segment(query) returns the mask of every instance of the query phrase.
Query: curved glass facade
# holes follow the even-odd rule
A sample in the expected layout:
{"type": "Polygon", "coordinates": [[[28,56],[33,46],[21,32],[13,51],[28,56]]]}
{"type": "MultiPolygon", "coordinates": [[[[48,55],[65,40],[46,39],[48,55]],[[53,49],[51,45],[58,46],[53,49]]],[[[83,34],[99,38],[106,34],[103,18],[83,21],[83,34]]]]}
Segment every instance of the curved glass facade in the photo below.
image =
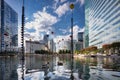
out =
{"type": "MultiPolygon", "coordinates": [[[[120,41],[120,0],[89,0],[89,1],[89,2],[90,3],[86,3],[87,8],[86,6],[85,10],[89,10],[89,12],[85,12],[85,15],[88,15],[88,17],[86,17],[86,22],[88,19],[88,24],[87,22],[86,27],[88,26],[89,34],[89,46],[96,45],[94,46],[102,47],[103,44],[109,44],[111,43],[120,41]]],[[[87,2],[88,0],[86,0],[87,2]]]]}

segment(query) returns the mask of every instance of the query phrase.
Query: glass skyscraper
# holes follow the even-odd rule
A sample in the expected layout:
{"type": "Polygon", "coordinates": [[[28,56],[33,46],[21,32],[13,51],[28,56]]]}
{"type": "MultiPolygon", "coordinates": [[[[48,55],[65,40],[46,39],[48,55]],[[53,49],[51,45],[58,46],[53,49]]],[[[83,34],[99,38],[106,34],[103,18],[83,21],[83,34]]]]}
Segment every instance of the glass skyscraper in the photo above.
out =
{"type": "Polygon", "coordinates": [[[83,32],[78,32],[78,41],[84,42],[83,41],[83,32]]]}
{"type": "Polygon", "coordinates": [[[86,0],[85,3],[85,23],[86,27],[85,25],[84,36],[83,35],[84,38],[84,46],[85,48],[89,46],[89,28],[88,30],[89,22],[89,0],[86,0]]]}
{"type": "Polygon", "coordinates": [[[83,36],[86,38],[90,37],[89,38],[89,46],[95,45],[96,46],[100,48],[101,46],[102,48],[102,45],[106,44],[110,44],[114,42],[119,42],[120,40],[120,0],[85,0],[85,14],[86,24],[85,31],[86,35],[88,33],[88,37],[86,37],[87,35],[83,36]]]}
{"type": "MultiPolygon", "coordinates": [[[[0,43],[0,46],[2,42],[3,48],[2,47],[3,51],[5,50],[9,50],[11,48],[19,46],[18,45],[18,15],[15,10],[14,10],[5,2],[4,1],[4,6],[3,11],[4,9],[4,16],[3,14],[0,14],[0,19],[0,23],[2,22],[4,22],[2,26],[1,23],[0,26],[0,31],[3,31],[0,35],[2,35],[4,36],[0,38],[0,40],[4,40],[0,43]],[[3,20],[5,21],[2,21],[3,20]]],[[[1,13],[2,9],[2,7],[0,7],[0,13],[1,13]]],[[[2,5],[1,2],[3,0],[0,0],[0,5],[2,5]]]]}

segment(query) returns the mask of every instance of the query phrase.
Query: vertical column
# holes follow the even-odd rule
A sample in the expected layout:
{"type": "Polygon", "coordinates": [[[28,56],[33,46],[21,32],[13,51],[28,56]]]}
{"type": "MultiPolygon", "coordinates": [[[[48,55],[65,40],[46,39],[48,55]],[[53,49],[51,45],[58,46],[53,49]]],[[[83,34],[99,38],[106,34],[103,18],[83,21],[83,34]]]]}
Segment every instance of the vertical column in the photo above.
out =
{"type": "Polygon", "coordinates": [[[70,79],[73,80],[74,80],[73,71],[74,60],[74,56],[73,45],[73,14],[74,4],[71,4],[70,7],[71,11],[72,9],[71,22],[71,55],[72,53],[71,60],[72,64],[71,65],[71,75],[70,79]]]}
{"type": "Polygon", "coordinates": [[[22,13],[22,21],[21,34],[21,45],[22,55],[22,59],[24,59],[24,0],[23,0],[22,13]]]}
{"type": "Polygon", "coordinates": [[[22,21],[21,34],[21,44],[22,56],[22,78],[21,76],[22,80],[24,80],[24,63],[25,59],[24,54],[24,0],[23,0],[22,11],[22,21]]]}

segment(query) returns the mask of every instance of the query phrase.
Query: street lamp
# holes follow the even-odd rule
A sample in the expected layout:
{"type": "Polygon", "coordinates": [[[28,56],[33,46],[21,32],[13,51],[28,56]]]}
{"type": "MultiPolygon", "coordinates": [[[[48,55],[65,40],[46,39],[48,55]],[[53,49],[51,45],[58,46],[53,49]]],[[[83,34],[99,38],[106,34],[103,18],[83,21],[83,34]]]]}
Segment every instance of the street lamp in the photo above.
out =
{"type": "Polygon", "coordinates": [[[71,59],[72,62],[71,67],[71,74],[70,79],[73,80],[74,80],[73,71],[73,62],[74,58],[73,55],[74,57],[73,48],[73,14],[74,4],[70,4],[70,9],[72,10],[71,19],[71,50],[72,58],[71,56],[72,61],[71,59]]]}
{"type": "Polygon", "coordinates": [[[23,0],[22,11],[22,21],[21,34],[21,43],[22,55],[22,60],[24,60],[24,21],[25,23],[24,18],[24,0],[23,0]]]}
{"type": "Polygon", "coordinates": [[[22,60],[21,58],[22,62],[22,80],[24,80],[24,21],[25,23],[24,19],[25,21],[24,17],[25,19],[24,14],[24,0],[23,0],[22,11],[22,21],[21,34],[21,44],[22,56],[22,60]]]}

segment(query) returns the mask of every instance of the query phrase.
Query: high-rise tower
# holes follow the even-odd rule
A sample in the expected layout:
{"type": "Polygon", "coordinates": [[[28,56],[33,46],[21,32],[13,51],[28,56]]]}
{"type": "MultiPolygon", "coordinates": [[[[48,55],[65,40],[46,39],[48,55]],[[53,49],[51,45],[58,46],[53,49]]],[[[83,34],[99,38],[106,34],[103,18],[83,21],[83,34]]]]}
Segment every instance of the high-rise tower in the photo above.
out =
{"type": "Polygon", "coordinates": [[[1,11],[0,18],[0,28],[1,34],[0,32],[1,38],[0,39],[1,43],[0,44],[1,46],[0,51],[4,51],[3,52],[6,50],[9,50],[7,51],[11,50],[11,48],[19,46],[18,45],[18,15],[15,10],[12,9],[4,0],[0,0],[0,5],[4,5],[0,7],[0,13],[1,11]]]}
{"type": "MultiPolygon", "coordinates": [[[[89,34],[88,35],[89,36],[85,39],[87,40],[87,38],[90,40],[88,40],[89,42],[89,46],[90,46],[94,45],[98,47],[102,47],[103,44],[109,44],[115,42],[119,42],[120,40],[120,0],[85,0],[85,12],[86,18],[85,16],[86,23],[85,32],[89,34]]],[[[87,36],[87,35],[86,34],[85,37],[87,36]]]]}

